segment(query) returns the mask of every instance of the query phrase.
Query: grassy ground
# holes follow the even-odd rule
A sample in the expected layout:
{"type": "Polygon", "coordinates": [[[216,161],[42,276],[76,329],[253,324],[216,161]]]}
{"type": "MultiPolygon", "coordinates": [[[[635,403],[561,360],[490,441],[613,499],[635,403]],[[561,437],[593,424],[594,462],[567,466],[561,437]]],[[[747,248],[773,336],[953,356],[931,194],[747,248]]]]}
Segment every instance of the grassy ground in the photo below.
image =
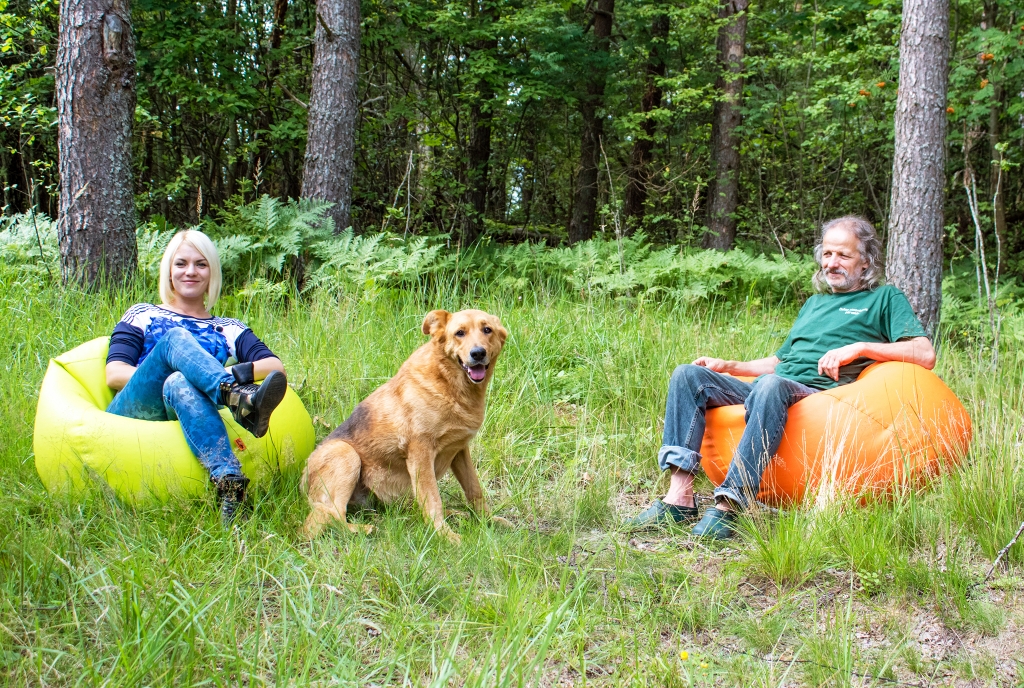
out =
{"type": "MultiPolygon", "coordinates": [[[[37,392],[48,358],[110,330],[125,307],[150,295],[91,296],[48,288],[0,267],[0,491],[0,680],[17,685],[103,684],[108,685],[254,684],[435,685],[1019,685],[1024,681],[1024,547],[1018,545],[989,584],[975,585],[1024,515],[1023,362],[1011,356],[994,372],[968,352],[946,347],[938,370],[969,407],[976,427],[970,460],[928,491],[864,506],[838,504],[824,511],[795,510],[753,522],[745,539],[727,546],[707,546],[682,533],[635,535],[616,525],[664,489],[655,462],[668,375],[675,365],[705,353],[735,358],[761,357],[778,345],[796,312],[792,308],[724,307],[686,311],[641,304],[533,293],[462,292],[437,286],[427,295],[389,292],[315,300],[298,308],[229,298],[220,311],[245,318],[282,358],[322,437],[421,343],[420,319],[430,308],[477,306],[498,314],[512,333],[492,385],[487,421],[475,445],[475,456],[495,511],[517,524],[512,530],[453,516],[462,547],[438,540],[408,504],[356,517],[378,527],[369,538],[335,531],[310,544],[297,536],[307,508],[293,475],[255,494],[254,515],[235,532],[221,529],[210,500],[131,509],[98,492],[76,501],[48,498],[34,471],[31,440],[37,392]]],[[[460,488],[450,477],[441,486],[446,505],[462,505],[460,488]]]]}

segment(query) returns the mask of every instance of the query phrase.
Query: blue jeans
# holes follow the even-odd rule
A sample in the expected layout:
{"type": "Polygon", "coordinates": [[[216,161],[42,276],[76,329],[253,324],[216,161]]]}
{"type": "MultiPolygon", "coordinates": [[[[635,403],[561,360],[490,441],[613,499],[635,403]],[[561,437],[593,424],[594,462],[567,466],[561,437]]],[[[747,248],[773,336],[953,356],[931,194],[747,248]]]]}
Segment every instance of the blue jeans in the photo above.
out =
{"type": "Polygon", "coordinates": [[[659,466],[663,471],[672,466],[691,473],[699,472],[701,457],[699,453],[705,429],[705,410],[709,408],[744,403],[746,426],[723,483],[714,492],[716,499],[725,498],[745,509],[756,499],[764,471],[778,449],[791,405],[819,390],[773,374],[760,376],[751,384],[701,366],[681,365],[672,373],[666,406],[664,440],[658,458],[659,466]]]}
{"type": "Polygon", "coordinates": [[[200,346],[185,328],[171,328],[158,342],[133,374],[124,388],[118,392],[107,409],[108,413],[142,420],[163,421],[178,419],[188,446],[214,479],[230,475],[242,475],[240,463],[231,450],[228,435],[218,411],[221,383],[234,383],[234,376],[220,363],[200,346]]]}

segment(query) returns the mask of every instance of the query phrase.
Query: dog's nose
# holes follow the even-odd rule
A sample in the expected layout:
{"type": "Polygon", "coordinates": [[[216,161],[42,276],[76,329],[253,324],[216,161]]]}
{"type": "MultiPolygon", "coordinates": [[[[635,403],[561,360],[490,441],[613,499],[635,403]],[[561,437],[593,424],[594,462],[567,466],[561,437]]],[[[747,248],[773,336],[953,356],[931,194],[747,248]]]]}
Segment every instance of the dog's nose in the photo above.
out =
{"type": "Polygon", "coordinates": [[[482,361],[486,358],[486,348],[479,346],[472,348],[469,353],[472,360],[477,362],[482,361]]]}

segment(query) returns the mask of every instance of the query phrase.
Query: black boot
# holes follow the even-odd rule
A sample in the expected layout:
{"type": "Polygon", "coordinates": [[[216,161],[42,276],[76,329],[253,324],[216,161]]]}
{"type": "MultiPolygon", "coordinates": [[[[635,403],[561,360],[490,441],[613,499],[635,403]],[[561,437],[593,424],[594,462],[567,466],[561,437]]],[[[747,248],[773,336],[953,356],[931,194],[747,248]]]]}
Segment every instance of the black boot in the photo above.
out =
{"type": "Polygon", "coordinates": [[[212,481],[215,485],[222,524],[227,528],[233,523],[238,510],[244,502],[245,494],[249,479],[242,475],[228,475],[212,481]]]}
{"type": "Polygon", "coordinates": [[[232,366],[231,370],[235,379],[235,383],[222,383],[220,390],[220,403],[228,407],[237,423],[258,438],[263,437],[267,432],[271,415],[283,398],[287,389],[286,375],[274,370],[258,385],[254,383],[253,363],[244,363],[232,366]]]}

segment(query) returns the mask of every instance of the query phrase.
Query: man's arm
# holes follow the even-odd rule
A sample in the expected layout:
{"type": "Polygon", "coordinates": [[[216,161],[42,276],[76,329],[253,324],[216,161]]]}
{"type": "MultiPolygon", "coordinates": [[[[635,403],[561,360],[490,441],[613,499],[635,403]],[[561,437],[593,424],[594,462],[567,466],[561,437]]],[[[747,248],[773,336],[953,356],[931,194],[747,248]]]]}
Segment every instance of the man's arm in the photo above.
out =
{"type": "Polygon", "coordinates": [[[749,361],[736,361],[707,357],[701,357],[693,361],[693,365],[707,367],[713,371],[738,376],[756,376],[773,373],[780,360],[775,355],[765,358],[749,361]]]}
{"type": "Polygon", "coordinates": [[[840,367],[862,357],[880,362],[891,361],[899,361],[916,364],[930,370],[935,367],[936,355],[933,347],[928,337],[915,337],[911,339],[890,343],[859,342],[829,351],[818,361],[818,372],[838,381],[840,367]]]}

